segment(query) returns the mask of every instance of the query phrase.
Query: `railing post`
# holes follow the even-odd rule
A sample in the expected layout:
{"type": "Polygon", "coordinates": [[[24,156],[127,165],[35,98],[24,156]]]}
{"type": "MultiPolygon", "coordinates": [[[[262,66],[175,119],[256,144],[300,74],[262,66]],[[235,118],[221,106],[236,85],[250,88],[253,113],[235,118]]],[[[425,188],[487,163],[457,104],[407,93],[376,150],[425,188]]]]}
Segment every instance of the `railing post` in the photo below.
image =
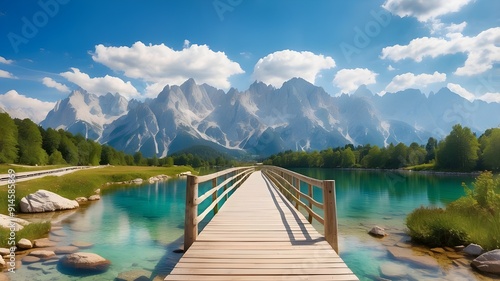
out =
{"type": "Polygon", "coordinates": [[[295,194],[298,201],[296,201],[295,203],[295,207],[298,211],[299,209],[299,205],[298,200],[299,202],[300,200],[300,181],[299,179],[294,177],[293,179],[294,185],[294,187],[298,190],[295,194]]]}
{"type": "MultiPolygon", "coordinates": [[[[310,198],[314,198],[313,195],[313,189],[311,184],[308,184],[308,195],[310,198]]],[[[309,213],[308,218],[309,223],[312,223],[312,218],[313,218],[311,213],[309,213]]],[[[311,201],[309,200],[307,201],[309,201],[308,205],[311,210],[313,206],[311,201]]]]}
{"type": "Polygon", "coordinates": [[[198,213],[198,207],[195,201],[198,196],[198,184],[197,177],[192,175],[187,175],[186,194],[185,218],[184,235],[184,251],[187,251],[197,238],[198,232],[198,225],[196,221],[198,213]]]}
{"type": "Polygon", "coordinates": [[[335,187],[335,182],[331,180],[326,180],[322,183],[324,183],[323,190],[324,226],[325,238],[327,241],[338,254],[339,252],[338,244],[337,227],[336,204],[335,187]]]}
{"type": "MultiPolygon", "coordinates": [[[[218,197],[217,191],[212,194],[212,202],[215,202],[217,199],[217,195],[218,197]]],[[[215,188],[217,185],[217,178],[213,178],[215,179],[212,179],[212,188],[215,188]]],[[[214,207],[214,214],[215,216],[218,212],[218,205],[217,203],[214,207]]]]}
{"type": "MultiPolygon", "coordinates": [[[[224,187],[224,191],[226,191],[227,190],[228,184],[225,184],[224,187]]],[[[224,177],[224,181],[226,181],[228,176],[227,177],[227,173],[224,177]]],[[[225,195],[225,199],[227,202],[228,198],[228,194],[225,195]]]]}

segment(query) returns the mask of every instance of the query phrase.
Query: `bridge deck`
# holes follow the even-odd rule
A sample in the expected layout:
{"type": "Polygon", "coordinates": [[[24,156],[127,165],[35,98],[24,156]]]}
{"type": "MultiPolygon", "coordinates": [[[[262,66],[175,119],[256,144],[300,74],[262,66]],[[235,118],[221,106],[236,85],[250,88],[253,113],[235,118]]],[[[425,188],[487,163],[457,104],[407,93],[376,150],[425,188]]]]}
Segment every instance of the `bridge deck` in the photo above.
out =
{"type": "Polygon", "coordinates": [[[359,280],[352,272],[327,242],[293,206],[276,191],[260,172],[254,172],[230,198],[215,217],[211,220],[165,280],[351,280],[359,280]]]}

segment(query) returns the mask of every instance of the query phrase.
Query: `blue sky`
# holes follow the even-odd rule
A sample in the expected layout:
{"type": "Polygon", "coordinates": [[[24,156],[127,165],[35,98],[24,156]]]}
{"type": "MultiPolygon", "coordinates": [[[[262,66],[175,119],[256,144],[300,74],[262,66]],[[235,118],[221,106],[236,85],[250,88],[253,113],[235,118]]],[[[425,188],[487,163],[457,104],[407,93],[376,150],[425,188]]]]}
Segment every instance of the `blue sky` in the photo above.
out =
{"type": "Polygon", "coordinates": [[[447,86],[466,98],[500,102],[500,0],[446,0],[424,1],[402,0],[317,1],[280,0],[170,0],[139,1],[125,0],[58,0],[20,1],[0,0],[0,106],[7,108],[21,105],[45,110],[64,97],[73,89],[81,87],[92,93],[118,92],[129,98],[155,97],[166,84],[179,84],[191,76],[199,83],[207,83],[225,90],[234,87],[244,91],[253,81],[258,80],[279,87],[285,80],[299,76],[323,88],[332,95],[354,92],[360,84],[365,84],[375,93],[384,94],[415,87],[427,93],[447,86]]]}

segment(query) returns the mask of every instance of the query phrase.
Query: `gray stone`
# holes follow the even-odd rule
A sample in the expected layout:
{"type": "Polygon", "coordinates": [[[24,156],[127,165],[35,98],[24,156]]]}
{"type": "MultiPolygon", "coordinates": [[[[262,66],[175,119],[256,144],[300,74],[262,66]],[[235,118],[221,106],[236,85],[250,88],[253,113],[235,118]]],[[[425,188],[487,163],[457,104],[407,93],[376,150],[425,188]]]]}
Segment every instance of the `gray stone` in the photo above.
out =
{"type": "Polygon", "coordinates": [[[120,273],[116,279],[115,277],[115,281],[149,281],[152,274],[152,272],[145,270],[137,269],[139,270],[133,270],[125,272],[120,273]]]}
{"type": "Polygon", "coordinates": [[[22,198],[20,202],[20,206],[21,212],[28,213],[47,212],[59,210],[73,209],[79,207],[78,201],[68,199],[61,196],[52,192],[44,190],[38,190],[38,191],[22,198]]]}
{"type": "Polygon", "coordinates": [[[33,256],[25,256],[21,259],[22,261],[22,263],[27,264],[38,262],[40,261],[40,258],[33,256]]]}
{"type": "Polygon", "coordinates": [[[75,200],[79,203],[83,203],[88,201],[89,200],[85,197],[77,197],[75,200]]]}
{"type": "Polygon", "coordinates": [[[96,194],[100,194],[101,192],[101,190],[99,189],[97,189],[93,192],[96,194]]]}
{"type": "Polygon", "coordinates": [[[29,256],[33,256],[41,258],[47,258],[55,256],[55,252],[54,251],[44,250],[37,250],[30,252],[29,256]]]}
{"type": "Polygon", "coordinates": [[[92,253],[80,252],[76,252],[78,253],[69,254],[60,259],[59,263],[63,266],[70,268],[88,271],[93,271],[102,272],[107,271],[111,263],[110,261],[96,254],[92,253]]]}
{"type": "Polygon", "coordinates": [[[387,236],[387,234],[384,229],[378,226],[374,226],[368,233],[373,236],[378,237],[383,237],[387,236]]]}
{"type": "Polygon", "coordinates": [[[71,246],[73,246],[84,249],[86,248],[90,248],[93,247],[94,244],[89,242],[80,241],[76,241],[72,243],[71,242],[71,246]]]}
{"type": "Polygon", "coordinates": [[[40,247],[38,248],[49,247],[53,247],[57,245],[57,243],[49,240],[48,238],[42,238],[40,239],[36,239],[33,241],[34,247],[40,247]]]}
{"type": "Polygon", "coordinates": [[[137,179],[131,180],[131,183],[136,184],[142,184],[143,183],[143,179],[139,178],[135,178],[137,179]]]}
{"type": "Polygon", "coordinates": [[[78,251],[79,249],[78,247],[74,246],[59,246],[61,247],[56,247],[54,250],[55,253],[59,255],[60,254],[70,254],[78,251]]]}
{"type": "Polygon", "coordinates": [[[484,249],[479,245],[475,244],[471,243],[473,244],[470,244],[466,247],[463,250],[463,252],[469,255],[476,256],[477,256],[481,255],[484,251],[484,249]]]}
{"type": "Polygon", "coordinates": [[[500,249],[490,251],[483,254],[478,257],[472,261],[471,265],[478,270],[482,272],[490,273],[498,275],[500,275],[500,249]]]}
{"type": "Polygon", "coordinates": [[[94,201],[102,199],[100,197],[100,195],[96,195],[98,194],[94,195],[93,195],[88,198],[89,201],[94,201]]]}
{"type": "Polygon", "coordinates": [[[18,241],[17,246],[21,249],[31,249],[33,246],[31,241],[27,239],[23,238],[18,241]]]}

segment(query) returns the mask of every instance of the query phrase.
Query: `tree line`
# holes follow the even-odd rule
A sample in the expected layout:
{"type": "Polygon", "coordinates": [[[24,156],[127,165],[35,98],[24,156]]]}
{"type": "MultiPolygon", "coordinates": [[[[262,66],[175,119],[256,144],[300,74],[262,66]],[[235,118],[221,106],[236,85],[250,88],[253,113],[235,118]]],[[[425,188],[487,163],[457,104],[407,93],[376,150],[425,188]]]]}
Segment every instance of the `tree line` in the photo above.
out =
{"type": "Polygon", "coordinates": [[[355,146],[351,144],[336,148],[329,148],[321,151],[303,152],[286,151],[271,156],[264,160],[264,164],[290,168],[307,167],[342,168],[368,168],[393,169],[428,164],[438,170],[451,171],[461,171],[466,172],[476,170],[487,170],[500,171],[500,128],[487,129],[479,138],[468,128],[457,124],[452,129],[449,135],[443,140],[439,141],[432,137],[428,139],[426,146],[413,143],[408,146],[403,143],[389,144],[386,148],[368,144],[355,146]]]}
{"type": "Polygon", "coordinates": [[[108,145],[102,145],[95,141],[86,138],[79,134],[74,135],[62,129],[56,130],[51,128],[45,129],[28,119],[13,119],[6,113],[0,113],[0,163],[12,163],[30,165],[88,165],[92,166],[99,165],[126,165],[155,166],[189,165],[193,167],[210,166],[224,166],[234,164],[234,160],[229,159],[226,155],[214,152],[209,149],[198,147],[192,151],[187,151],[166,157],[159,158],[155,156],[147,158],[143,156],[141,152],[137,152],[132,155],[119,151],[108,145]],[[199,155],[195,154],[200,151],[205,151],[199,155]]]}

